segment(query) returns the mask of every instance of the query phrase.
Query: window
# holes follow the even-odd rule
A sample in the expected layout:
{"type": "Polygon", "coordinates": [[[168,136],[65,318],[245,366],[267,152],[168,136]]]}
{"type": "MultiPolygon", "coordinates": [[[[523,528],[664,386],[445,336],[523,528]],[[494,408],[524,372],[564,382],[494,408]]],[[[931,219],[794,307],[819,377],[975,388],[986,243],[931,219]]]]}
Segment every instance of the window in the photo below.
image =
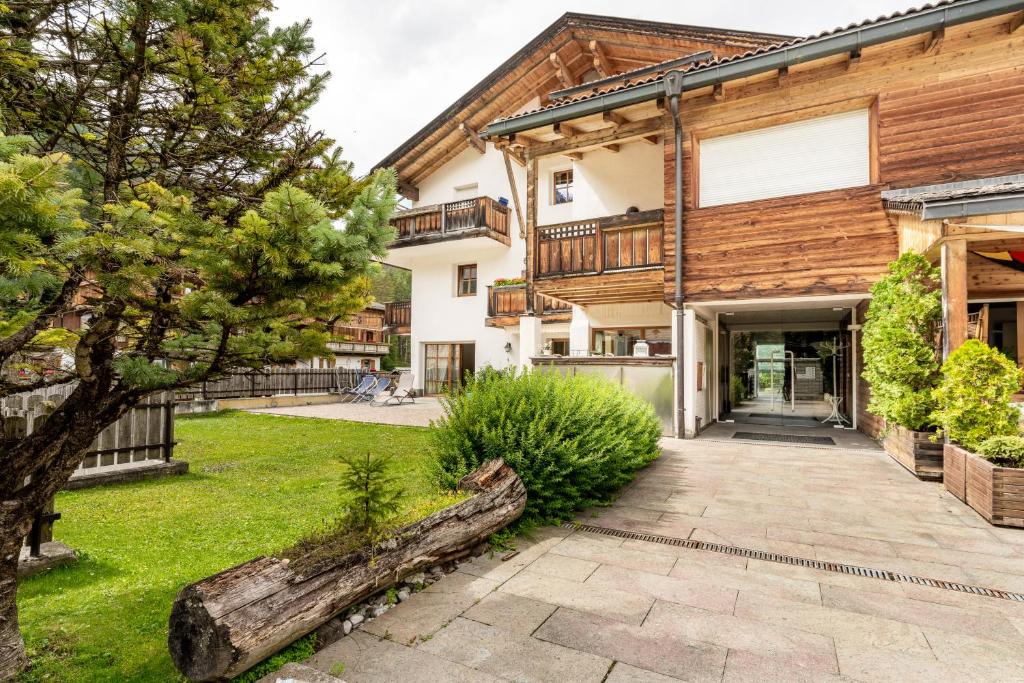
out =
{"type": "Polygon", "coordinates": [[[833,115],[819,117],[740,133],[705,139],[699,142],[699,204],[703,207],[866,185],[870,183],[870,117],[867,108],[833,115]]]}
{"type": "Polygon", "coordinates": [[[573,202],[573,172],[571,168],[567,170],[555,171],[553,174],[553,204],[557,205],[561,204],[573,202]]]}
{"type": "Polygon", "coordinates": [[[458,267],[457,280],[457,296],[474,296],[477,291],[477,264],[463,265],[458,267]]]}

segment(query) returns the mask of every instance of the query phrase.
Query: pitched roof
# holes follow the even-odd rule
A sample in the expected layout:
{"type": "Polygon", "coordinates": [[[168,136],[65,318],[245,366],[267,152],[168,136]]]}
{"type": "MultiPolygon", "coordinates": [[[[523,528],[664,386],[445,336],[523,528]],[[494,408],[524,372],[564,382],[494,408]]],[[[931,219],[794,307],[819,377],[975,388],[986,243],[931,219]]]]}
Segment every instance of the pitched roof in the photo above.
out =
{"type": "MultiPolygon", "coordinates": [[[[740,54],[718,56],[709,60],[697,63],[687,68],[674,69],[689,74],[701,72],[712,72],[723,66],[762,55],[780,52],[809,43],[823,40],[869,27],[943,8],[946,16],[956,20],[956,13],[952,11],[954,6],[980,4],[980,0],[941,0],[936,2],[851,24],[845,27],[839,27],[809,36],[781,40],[773,44],[760,46],[740,54]]],[[[672,70],[667,68],[659,74],[651,75],[646,69],[642,77],[631,79],[629,73],[623,74],[621,82],[597,88],[593,90],[555,101],[545,106],[497,119],[493,123],[518,120],[542,112],[552,111],[579,102],[664,81],[665,72],[672,70]]],[[[1014,10],[1005,8],[1005,13],[1014,10]]]]}
{"type": "MultiPolygon", "coordinates": [[[[717,28],[575,13],[570,12],[563,15],[514,54],[373,167],[400,166],[404,158],[427,142],[430,146],[438,141],[427,141],[435,133],[458,118],[469,106],[478,101],[501,80],[507,77],[532,56],[561,34],[583,31],[602,31],[681,41],[691,41],[723,46],[729,52],[737,52],[789,40],[791,36],[717,28]]],[[[683,55],[677,54],[673,59],[683,55]]]]}

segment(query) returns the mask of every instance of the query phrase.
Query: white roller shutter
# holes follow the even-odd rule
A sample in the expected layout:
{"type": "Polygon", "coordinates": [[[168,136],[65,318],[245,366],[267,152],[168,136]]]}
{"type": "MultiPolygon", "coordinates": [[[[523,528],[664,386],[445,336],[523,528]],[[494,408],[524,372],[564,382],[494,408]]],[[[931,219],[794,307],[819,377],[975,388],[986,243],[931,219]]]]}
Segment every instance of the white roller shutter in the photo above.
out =
{"type": "Polygon", "coordinates": [[[700,203],[702,207],[865,185],[870,183],[869,110],[863,109],[699,141],[699,182],[700,203]]]}

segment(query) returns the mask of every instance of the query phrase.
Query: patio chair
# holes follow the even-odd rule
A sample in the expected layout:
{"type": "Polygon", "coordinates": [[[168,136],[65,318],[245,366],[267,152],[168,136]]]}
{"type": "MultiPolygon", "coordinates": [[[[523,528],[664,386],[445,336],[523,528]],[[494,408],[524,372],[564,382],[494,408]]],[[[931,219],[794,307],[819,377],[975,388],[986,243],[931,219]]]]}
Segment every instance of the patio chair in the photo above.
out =
{"type": "Polygon", "coordinates": [[[387,405],[394,401],[396,406],[407,400],[414,403],[413,389],[414,378],[412,372],[402,372],[399,376],[396,387],[391,395],[387,396],[379,405],[387,405]]]}
{"type": "Polygon", "coordinates": [[[354,402],[367,394],[375,385],[377,380],[373,375],[364,375],[357,387],[345,388],[341,390],[341,396],[348,399],[346,402],[354,402]]]}
{"type": "Polygon", "coordinates": [[[391,384],[390,378],[386,377],[380,377],[370,389],[360,396],[355,397],[354,402],[364,401],[373,403],[376,399],[388,389],[391,384]]]}

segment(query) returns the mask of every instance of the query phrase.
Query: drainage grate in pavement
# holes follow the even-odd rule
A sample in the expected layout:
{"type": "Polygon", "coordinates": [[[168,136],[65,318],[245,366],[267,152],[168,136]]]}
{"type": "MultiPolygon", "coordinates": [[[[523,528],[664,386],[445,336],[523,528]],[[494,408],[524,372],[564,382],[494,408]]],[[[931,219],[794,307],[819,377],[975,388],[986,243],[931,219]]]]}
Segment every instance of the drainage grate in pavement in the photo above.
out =
{"type": "Polygon", "coordinates": [[[566,521],[562,526],[569,529],[634,540],[638,540],[704,551],[715,552],[759,560],[896,582],[908,583],[958,592],[1008,600],[1024,603],[1024,594],[921,577],[884,570],[799,557],[715,543],[617,529],[566,521]]]}
{"type": "Polygon", "coordinates": [[[835,441],[831,437],[784,434],[777,434],[754,432],[735,432],[731,438],[737,439],[778,442],[783,443],[795,443],[825,445],[835,445],[835,441]]]}

